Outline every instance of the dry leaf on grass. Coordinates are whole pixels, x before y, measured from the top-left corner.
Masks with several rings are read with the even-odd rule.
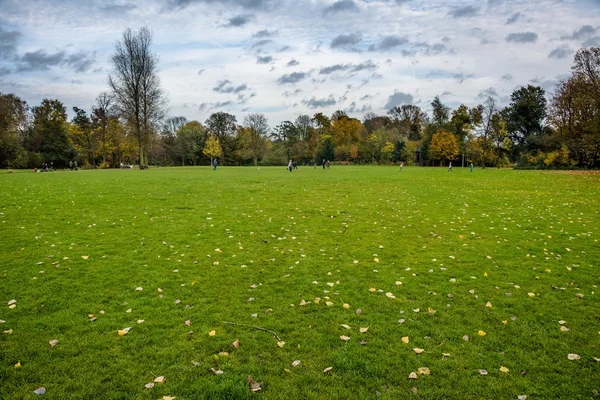
[[[323,372],[326,373],[332,370],[334,368],[330,367],[328,367],[324,369]]]
[[[340,335],[340,339],[343,341],[349,341],[350,339],[350,337],[342,335],[341,337]]]
[[[345,324],[341,324],[342,327],[346,329],[351,329],[351,327],[349,325]]]
[[[252,376],[248,376],[246,380],[246,381],[249,385],[250,389],[252,392],[256,392],[261,390],[260,384],[253,379]]]
[[[149,382],[151,383],[148,383],[144,386],[149,389],[150,389],[154,387],[155,386],[154,382]]]
[[[157,376],[154,380],[155,383],[164,383],[166,380],[167,379],[163,376],[159,376],[158,378]]]
[[[365,333],[367,332],[369,328],[368,327],[362,328],[363,327],[359,328],[359,330],[361,333]]]
[[[214,337],[216,335],[216,331],[214,330],[210,331],[208,334],[210,335],[208,336]]]
[[[482,336],[480,337],[486,336],[486,332],[481,330],[478,331],[478,336]]]
[[[568,354],[568,359],[571,360],[579,360],[581,357],[577,354]]]
[[[239,339],[236,339],[232,344],[234,347],[235,348],[237,349],[238,348],[240,344]]]
[[[402,336],[401,340],[403,343],[408,344],[409,342],[409,337],[407,336],[403,337]]]
[[[505,373],[509,372],[509,369],[503,366],[501,366],[499,370],[501,372]]]
[[[424,352],[426,350],[419,348],[414,348],[413,350],[416,354],[420,354]]]
[[[46,393],[46,389],[45,387],[41,387],[33,391],[34,394],[42,395]]]
[[[412,379],[414,380],[418,379],[418,377],[416,373],[415,372],[411,372],[408,377],[408,379]]]
[[[278,341],[277,344],[278,347],[283,348],[285,344],[285,342],[283,341]]]
[[[296,367],[301,364],[301,361],[300,360],[296,360],[292,362],[292,366]]]
[[[49,343],[51,347],[52,347],[56,346],[59,342],[59,341],[55,339],[56,340],[50,340]]]
[[[487,370],[483,369],[478,370],[479,374],[482,375],[488,375],[488,374]]]
[[[426,375],[426,376],[430,375],[430,370],[426,367],[420,367],[422,368],[418,368],[418,373],[422,375]]]

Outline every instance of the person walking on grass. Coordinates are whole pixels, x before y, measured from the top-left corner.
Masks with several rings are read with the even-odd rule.
[[[473,172],[473,164],[471,161],[470,166],[470,172]]]
[[[324,170],[326,166],[326,162],[324,158],[322,161],[322,166]]]
[[[212,163],[213,167],[213,170],[216,170],[217,168],[218,162],[216,158],[215,158]]]
[[[400,171],[404,170],[403,169],[403,163],[400,163]]]
[[[451,172],[452,172],[452,162],[449,162],[449,164],[448,171]]]
[[[292,172],[293,168],[293,163],[291,159],[290,158],[287,169],[290,171],[288,172]]]

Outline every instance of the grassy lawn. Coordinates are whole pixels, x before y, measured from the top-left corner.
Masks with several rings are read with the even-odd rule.
[[[505,170],[411,168],[361,167],[303,168],[294,174],[280,168],[184,168],[0,174],[0,331],[0,399],[39,398],[33,391],[45,386],[47,399],[159,399],[166,395],[182,399],[400,399],[515,399],[524,394],[528,398],[599,399],[600,393],[600,337],[600,176]],[[425,366],[431,373],[411,380],[408,375]],[[262,389],[252,393],[246,380],[250,374]],[[151,388],[144,387],[160,375],[167,379]],[[130,327],[123,337],[117,331]],[[581,358],[569,361],[569,353]]]

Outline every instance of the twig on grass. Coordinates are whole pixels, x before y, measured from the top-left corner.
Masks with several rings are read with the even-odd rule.
[[[277,340],[281,341],[281,340],[277,333],[271,330],[265,328],[253,326],[245,324],[235,323],[236,322],[221,321],[222,323],[227,324],[238,326],[246,327],[267,332],[273,335]]]

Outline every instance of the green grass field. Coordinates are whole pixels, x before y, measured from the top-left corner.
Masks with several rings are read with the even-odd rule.
[[[592,399],[600,397],[600,213],[600,176],[527,171],[446,169],[371,167],[302,168],[292,174],[280,168],[198,168],[0,174],[0,330],[0,399],[39,398],[33,391],[44,386],[47,399],[160,399],[167,395],[182,399],[499,399],[549,399]],[[431,373],[411,380],[408,375],[425,366]],[[246,380],[250,374],[262,389],[253,393]],[[151,388],[144,387],[160,375],[167,379]],[[122,337],[117,331],[132,328]]]

